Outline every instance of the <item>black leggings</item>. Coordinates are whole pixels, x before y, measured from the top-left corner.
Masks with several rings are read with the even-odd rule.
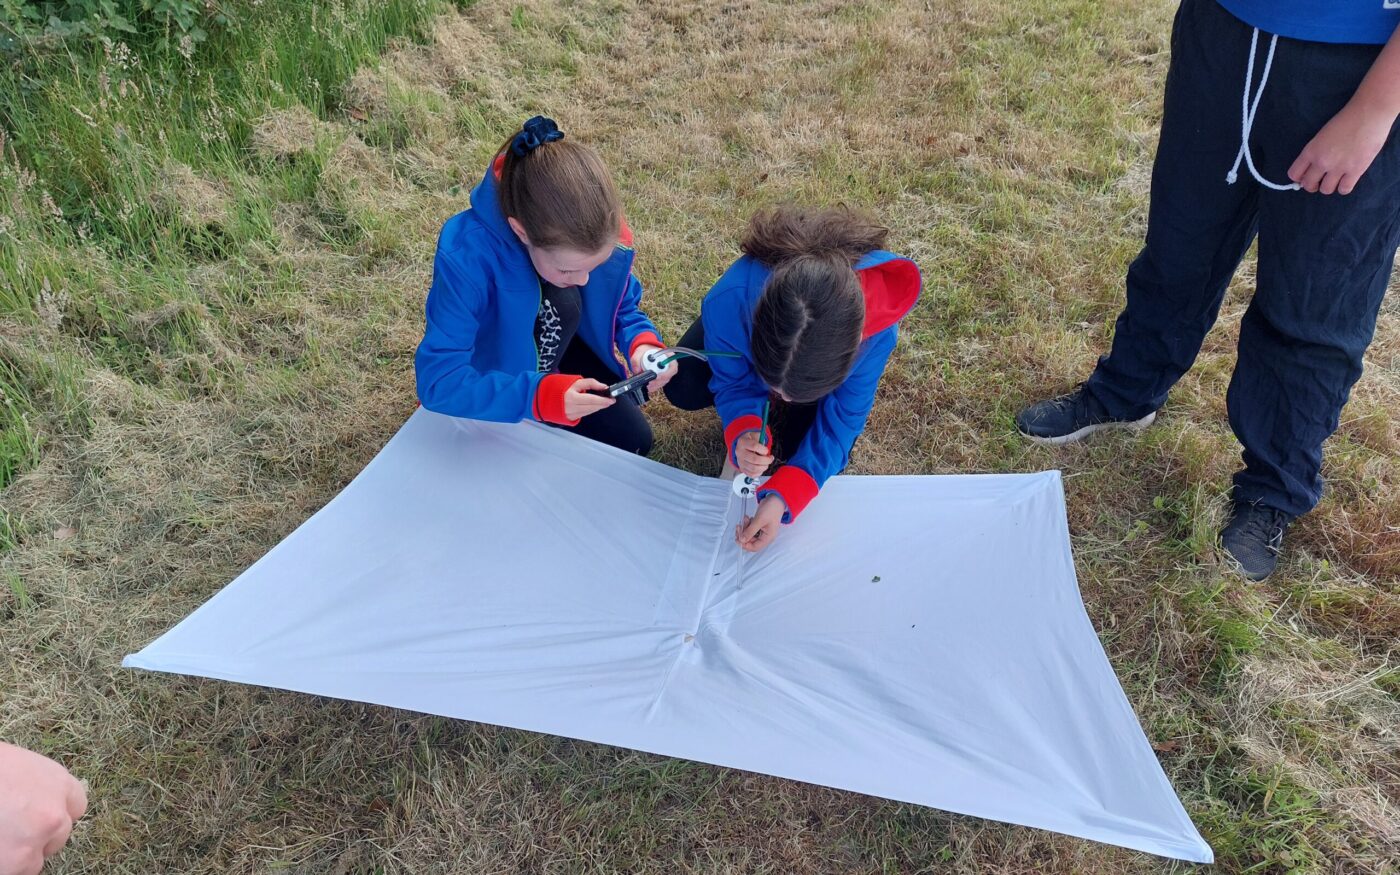
[[[780,462],[789,459],[799,446],[814,422],[818,404],[788,404],[773,394],[770,402],[769,427],[773,434],[775,458]],[[670,402],[679,409],[694,411],[714,406],[714,395],[709,385],[712,374],[709,364],[698,359],[686,357],[679,360],[678,374],[668,383],[663,391]],[[696,319],[680,341],[679,346],[700,350],[704,348],[704,329],[701,319]]]
[[[612,406],[584,417],[569,430],[588,438],[643,456],[648,455],[653,445],[652,429],[637,403],[630,397],[619,397]],[[581,375],[610,385],[621,379],[580,339],[575,337],[562,355],[559,365],[560,373]]]

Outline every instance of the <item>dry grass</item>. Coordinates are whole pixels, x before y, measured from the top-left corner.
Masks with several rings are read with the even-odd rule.
[[[1172,4],[1043,0],[1031,4],[589,0],[578,4],[482,2],[350,79],[339,114],[324,120],[301,108],[272,110],[253,125],[241,166],[219,178],[172,163],[152,199],[202,235],[183,284],[156,295],[92,243],[76,250],[100,281],[77,272],[38,296],[39,320],[2,324],[0,359],[32,371],[40,463],[5,490],[0,618],[0,735],[54,754],[92,783],[94,808],[54,872],[143,872],[1160,872],[1186,867],[1059,836],[601,746],[293,694],[118,670],[119,660],[187,613],[321,506],[361,468],[413,408],[411,364],[436,229],[465,199],[495,145],[523,116],[546,111],[609,158],[627,200],[651,309],[672,336],[689,324],[751,210],[778,201],[846,202],[875,209],[926,273],[926,301],[909,321],[855,466],[862,473],[1064,469],[1081,580],[1091,616],[1167,771],[1228,872],[1389,872],[1400,855],[1400,509],[1396,449],[1400,444],[1400,312],[1388,303],[1364,376],[1327,455],[1328,498],[1295,529],[1284,569],[1266,584],[1245,584],[1225,573],[1211,547],[1238,454],[1223,412],[1237,326],[1253,276],[1247,264],[1201,357],[1152,431],[1050,453],[1017,441],[1010,420],[1018,405],[1081,379],[1106,344],[1127,264],[1140,242]],[[654,405],[661,459],[708,470],[718,445],[712,420]],[[219,235],[250,213],[236,247]],[[258,189],[261,172],[302,182]]]

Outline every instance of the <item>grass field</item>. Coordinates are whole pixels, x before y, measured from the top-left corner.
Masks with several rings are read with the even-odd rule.
[[[239,872],[1148,873],[1192,867],[1037,831],[603,746],[295,694],[119,670],[119,660],[174,623],[301,523],[352,478],[414,408],[412,363],[437,227],[460,208],[497,143],[527,115],[545,112],[606,156],[625,196],[650,309],[673,338],[692,318],[752,210],[779,201],[858,204],[877,212],[925,273],[926,298],[908,322],[854,467],[858,473],[988,472],[1062,468],[1087,610],[1155,749],[1225,873],[1385,873],[1400,856],[1400,313],[1388,300],[1364,376],[1327,451],[1325,502],[1294,528],[1281,573],[1259,585],[1229,575],[1213,552],[1239,450],[1225,423],[1224,395],[1254,267],[1247,261],[1200,359],[1150,431],[1053,452],[1020,442],[1011,421],[1020,404],[1073,385],[1107,346],[1127,264],[1140,245],[1173,7],[1170,0],[696,2],[434,2],[250,4],[243,25],[184,57],[103,45],[5,61],[0,92],[0,577],[0,736],[56,757],[91,784],[92,810],[52,872]],[[716,425],[653,403],[660,460],[713,474]]]

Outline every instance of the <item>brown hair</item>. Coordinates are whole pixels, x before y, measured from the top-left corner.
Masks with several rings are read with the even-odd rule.
[[[621,201],[610,175],[600,156],[592,148],[571,140],[559,139],[539,144],[522,155],[516,155],[510,146],[518,134],[512,134],[502,147],[504,158],[498,182],[499,205],[504,215],[520,221],[532,245],[543,248],[567,247],[590,253],[598,251],[618,240],[623,217]]]
[[[846,379],[860,349],[866,303],[853,267],[869,251],[882,248],[889,231],[863,214],[844,208],[813,209],[787,206],[761,212],[753,217],[741,242],[741,250],[773,270],[754,310],[751,349],[756,369],[763,382],[796,403],[812,403],[834,390]]]

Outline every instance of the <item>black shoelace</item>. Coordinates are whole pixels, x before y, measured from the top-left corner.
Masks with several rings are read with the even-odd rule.
[[[1053,404],[1057,411],[1065,411],[1069,412],[1074,422],[1089,422],[1096,421],[1101,418],[1100,413],[1096,411],[1090,395],[1084,388],[1084,384],[1080,384],[1074,391],[1053,400]]]

